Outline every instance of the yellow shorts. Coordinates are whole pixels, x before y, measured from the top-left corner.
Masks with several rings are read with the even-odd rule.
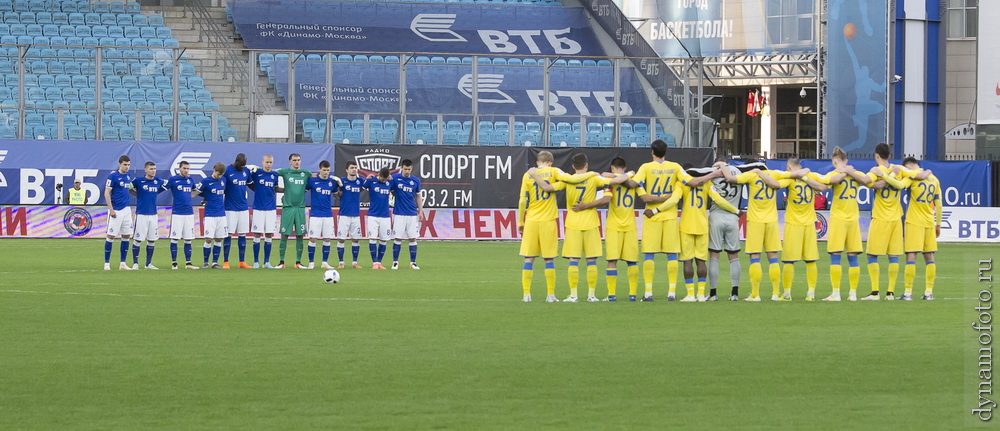
[[[909,253],[913,252],[917,253],[924,252],[936,252],[938,248],[937,244],[935,227],[926,227],[918,226],[913,224],[907,223],[905,227],[905,251]]]
[[[520,255],[524,257],[534,257],[553,258],[558,257],[558,233],[556,220],[550,220],[546,221],[527,221],[524,226],[524,230],[521,242]]]
[[[815,226],[806,226],[786,224],[784,228],[783,251],[780,259],[785,262],[793,262],[801,260],[808,262],[815,261],[819,259]]]
[[[780,237],[778,229],[778,222],[773,222],[765,223],[748,221],[746,225],[746,237],[745,252],[749,254],[756,254],[764,252],[779,252],[782,250]]]
[[[902,255],[904,250],[903,233],[902,220],[887,221],[879,220],[872,220],[869,228],[869,232],[867,244],[867,254],[872,255]]]
[[[566,229],[562,254],[564,258],[597,258],[602,256],[601,239],[599,229],[596,228],[584,231],[570,229]]]
[[[671,219],[658,222],[646,218],[643,223],[642,234],[642,253],[680,253],[680,243],[678,225],[677,219]]]
[[[638,261],[639,252],[638,245],[637,230],[633,230],[622,232],[611,229],[606,231],[605,235],[606,251],[606,258],[608,261],[617,260],[623,260],[629,262],[634,262]]]
[[[842,252],[855,253],[859,253],[863,252],[859,223],[857,220],[847,221],[849,220],[830,219],[829,224],[827,247],[829,253],[837,253]]]
[[[684,233],[680,233],[681,241],[681,251],[679,261],[687,261],[692,259],[696,259],[704,261],[708,260],[708,233],[697,235]]]

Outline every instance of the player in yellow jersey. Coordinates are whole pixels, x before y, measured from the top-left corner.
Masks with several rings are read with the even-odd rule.
[[[816,192],[823,192],[828,188],[823,177],[813,172],[810,172],[787,186],[787,203],[784,219],[783,249],[781,259],[783,266],[783,280],[784,291],[781,300],[790,301],[795,269],[794,263],[801,260],[805,262],[807,278],[807,289],[806,301],[814,301],[818,275],[817,261],[819,258],[816,234],[816,214],[813,200]],[[801,169],[801,162],[795,157],[787,159],[786,166],[787,171],[795,171]]]
[[[745,300],[751,302],[760,302],[760,286],[763,276],[760,260],[760,253],[766,253],[769,263],[768,273],[772,286],[772,301],[779,301],[781,275],[778,254],[781,250],[781,241],[778,226],[776,190],[786,187],[794,180],[805,175],[810,171],[803,169],[792,172],[754,170],[735,175],[728,169],[720,169],[729,183],[748,184],[749,201],[746,222],[746,235],[745,248],[750,260],[749,272],[751,284],[751,293]]]
[[[580,175],[569,175],[557,168],[552,167],[554,160],[553,155],[547,151],[542,151],[537,154],[536,168],[532,168],[523,176],[518,205],[518,228],[522,238],[520,254],[524,259],[522,274],[522,286],[525,302],[531,302],[530,289],[533,273],[533,263],[536,257],[541,256],[545,262],[545,275],[547,290],[546,302],[558,302],[555,296],[555,274],[554,259],[558,254],[558,231],[556,221],[558,217],[558,210],[555,197],[553,193],[566,187],[564,180],[582,181],[595,174],[591,173]]]
[[[665,211],[644,220],[642,232],[642,251],[644,255],[643,274],[645,289],[642,301],[649,302],[653,301],[652,292],[655,269],[654,257],[656,253],[667,253],[668,284],[669,288],[667,301],[675,300],[676,280],[679,268],[677,257],[681,249],[676,211]],[[632,179],[640,186],[638,193],[641,200],[649,207],[655,207],[667,200],[678,184],[700,185],[718,175],[708,175],[694,179],[684,171],[679,164],[665,160],[667,145],[663,140],[656,140],[650,145],[653,161],[643,164]]]
[[[681,249],[680,260],[684,265],[684,271],[686,295],[680,302],[705,302],[707,299],[705,295],[709,238],[708,219],[709,198],[719,207],[734,214],[738,214],[738,209],[729,203],[726,199],[713,189],[710,181],[697,186],[682,186],[675,189],[673,195],[665,202],[656,208],[646,210],[645,215],[650,218],[662,211],[675,211],[679,201],[683,200],[679,226],[681,242]],[[698,281],[696,295],[694,281],[695,263],[697,267]]]
[[[880,300],[880,270],[878,256],[888,255],[888,280],[886,300],[894,300],[894,291],[899,269],[899,256],[903,254],[903,233],[901,191],[909,187],[910,179],[898,179],[893,170],[899,171],[898,166],[889,164],[890,148],[886,143],[879,143],[875,148],[875,165],[867,175],[872,182],[871,187],[875,192],[875,200],[872,212],[872,219],[868,232],[867,250],[868,258],[868,271],[872,288],[872,293],[861,300]]]
[[[936,239],[940,234],[940,229],[942,218],[942,192],[939,180],[928,171],[922,171],[926,175],[926,179],[918,179],[915,175],[909,189],[909,206],[906,213],[905,238],[906,265],[904,271],[904,294],[900,296],[900,300],[912,300],[913,283],[916,276],[916,269],[915,262],[917,253],[923,253],[925,264],[925,291],[921,299],[928,300],[934,300],[933,291],[936,273],[935,254],[937,250],[937,243]],[[911,175],[921,168],[916,159],[909,157],[903,160],[903,164]]]
[[[578,208],[573,206],[595,202],[597,191],[609,185],[617,185],[627,180],[628,176],[623,174],[610,179],[599,176],[592,176],[580,183],[572,184],[567,177],[565,189],[568,214],[565,223],[565,230],[563,250],[563,257],[569,259],[568,274],[570,294],[563,302],[578,302],[577,288],[579,280],[579,260],[585,257],[587,264],[586,277],[588,284],[588,302],[600,302],[595,294],[597,281],[597,259],[602,253],[601,235],[599,230],[600,218],[595,207],[591,208]],[[589,163],[586,154],[578,153],[572,157],[572,164],[576,174],[580,175],[588,172]]]
[[[602,198],[588,203],[584,202],[573,204],[572,211],[581,211],[591,208],[597,208],[604,205],[609,205],[605,227],[606,258],[607,262],[606,277],[608,296],[604,301],[617,302],[616,288],[618,275],[617,262],[621,260],[626,262],[629,288],[629,302],[635,302],[637,298],[638,270],[637,262],[639,250],[638,246],[637,227],[635,219],[635,204],[637,199],[636,182],[628,180],[622,184],[611,185],[606,189]],[[611,173],[615,175],[621,175],[626,173],[627,163],[622,157],[617,157],[611,161]]]
[[[858,189],[870,182],[870,178],[863,173],[855,170],[848,162],[846,153],[838,147],[834,150],[831,160],[835,169],[824,176],[833,189],[828,235],[827,248],[831,258],[830,276],[833,292],[823,301],[841,301],[840,286],[843,270],[840,255],[845,252],[848,254],[849,270],[848,268],[850,290],[848,300],[856,301],[856,292],[860,275],[857,255],[863,251],[859,223],[859,212],[857,199]]]

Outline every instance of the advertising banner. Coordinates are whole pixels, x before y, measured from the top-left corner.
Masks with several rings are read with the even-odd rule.
[[[558,6],[495,6],[454,4],[272,0],[241,0],[232,3],[231,9],[234,22],[247,47],[252,49],[353,51],[358,52],[418,52],[456,54],[560,55],[604,56],[582,9]]]

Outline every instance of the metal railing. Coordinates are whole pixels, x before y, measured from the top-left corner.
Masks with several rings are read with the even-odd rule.
[[[241,59],[236,49],[231,46],[233,39],[231,30],[228,35],[224,34],[223,30],[217,21],[213,19],[209,11],[202,2],[195,1],[185,3],[185,13],[190,12],[193,19],[193,23],[200,27],[199,37],[207,38],[208,47],[222,50],[221,60],[223,77],[231,81],[230,92],[234,92],[238,95],[240,100],[246,100],[247,94],[247,75],[244,71],[248,63]]]

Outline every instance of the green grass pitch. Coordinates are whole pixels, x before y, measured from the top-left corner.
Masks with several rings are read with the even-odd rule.
[[[935,302],[805,303],[804,266],[797,266],[794,302],[771,303],[765,277],[762,303],[667,303],[664,259],[658,261],[657,303],[546,304],[541,262],[536,263],[533,304],[522,303],[517,243],[421,242],[419,271],[342,270],[341,284],[323,284],[321,270],[101,271],[102,240],[3,240],[0,245],[0,429],[662,429],[668,427],[707,429],[747,428],[764,429],[946,429],[962,426],[971,417],[965,371],[976,363],[971,349],[977,259],[1000,258],[997,245],[942,244]],[[821,260],[818,295],[829,294],[828,259]],[[168,242],[160,241],[154,264],[169,269]],[[558,260],[558,297],[568,295],[564,261]],[[923,293],[923,263],[919,263],[915,295]],[[627,297],[627,277],[620,270],[619,297]],[[862,257],[861,295],[870,289]],[[597,295],[606,295],[602,269]],[[360,261],[370,267],[366,243]],[[750,292],[745,273],[740,294]],[[728,280],[728,265],[722,265],[722,280]],[[896,292],[902,292],[902,270]]]

